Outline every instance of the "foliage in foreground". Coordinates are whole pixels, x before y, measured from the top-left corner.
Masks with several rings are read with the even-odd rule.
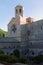
[[[0,55],[0,61],[3,61],[11,63],[16,63],[18,59],[18,58],[13,56],[7,55]]]
[[[39,55],[34,58],[34,59],[36,63],[40,63],[43,62],[43,55]]]
[[[0,55],[5,54],[1,49],[0,51]]]
[[[27,62],[27,58],[25,57],[23,57],[19,59],[19,62],[26,64]]]
[[[10,63],[18,63],[16,62],[23,63],[27,63],[27,59],[25,58],[19,58],[14,56],[8,55],[0,55],[0,61],[2,61]]]
[[[17,49],[13,51],[13,55],[17,57],[20,57],[20,53],[18,49]]]

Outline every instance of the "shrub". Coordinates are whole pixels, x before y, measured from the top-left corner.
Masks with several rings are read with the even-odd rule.
[[[24,63],[24,64],[27,63],[27,58],[25,57],[21,57],[19,60],[19,62]]]
[[[20,53],[18,49],[17,49],[13,51],[13,55],[17,57],[20,57]]]
[[[4,62],[3,61],[10,63],[15,63],[19,62],[20,63],[25,63],[23,64],[27,63],[27,59],[28,58],[24,57],[19,58],[14,56],[8,55],[0,55],[0,61]]]
[[[0,54],[4,54],[5,53],[1,50],[0,49]]]
[[[40,63],[43,62],[43,55],[39,55],[34,58],[34,59],[36,63]]]
[[[18,58],[13,56],[7,56],[9,57],[5,60],[8,62],[12,63],[16,63],[18,60]]]
[[[14,56],[6,55],[0,55],[0,60],[3,61],[10,63],[14,63],[18,62],[18,58]]]

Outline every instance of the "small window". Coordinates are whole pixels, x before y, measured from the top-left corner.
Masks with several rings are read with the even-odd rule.
[[[34,55],[34,52],[32,52],[32,55]]]
[[[28,29],[27,34],[30,35],[30,30],[29,31]]]
[[[16,15],[18,11],[17,10],[16,8]]]
[[[21,14],[21,9],[19,11]]]

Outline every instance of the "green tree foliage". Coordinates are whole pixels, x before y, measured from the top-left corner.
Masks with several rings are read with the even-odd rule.
[[[25,57],[21,57],[19,60],[19,62],[26,64],[27,62],[27,58]]]
[[[13,55],[17,57],[20,57],[20,53],[18,49],[17,49],[13,51]]]
[[[5,37],[5,34],[3,34],[3,37]]]
[[[27,63],[27,58],[23,57],[19,58],[14,56],[1,54],[0,57],[0,61],[10,63],[25,63],[23,64]]]
[[[0,37],[7,37],[8,32],[7,34],[7,32],[2,30],[1,28],[0,30]]]
[[[5,53],[1,50],[0,51],[0,55],[3,54]]]
[[[14,56],[6,55],[0,55],[0,60],[3,61],[10,63],[16,63],[18,60],[18,58]]]
[[[43,62],[43,55],[39,55],[34,58],[34,59],[36,63],[40,63]]]

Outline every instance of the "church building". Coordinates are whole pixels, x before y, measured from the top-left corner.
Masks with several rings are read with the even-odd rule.
[[[30,17],[26,18],[24,15],[24,7],[21,5],[17,5],[15,8],[15,17],[12,17],[11,21],[8,23],[8,37],[6,38],[0,38],[0,50],[2,50],[8,54],[12,53],[14,49],[19,49],[19,51],[23,50],[22,51],[26,49],[29,49],[30,55],[35,56],[33,55],[38,55],[42,50],[43,53],[43,18],[42,20],[34,21],[34,19]],[[21,50],[21,48],[22,48],[22,49]],[[34,54],[33,53],[34,51]]]

